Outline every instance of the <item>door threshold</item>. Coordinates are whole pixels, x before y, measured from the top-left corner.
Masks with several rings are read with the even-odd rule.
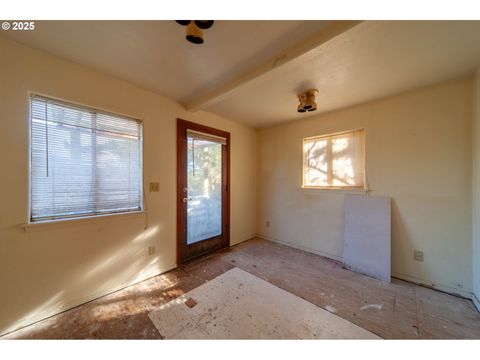
[[[207,251],[203,253],[194,256],[190,258],[185,260],[178,265],[177,268],[181,268],[184,265],[186,265],[194,261],[203,260],[205,260],[216,255],[221,252],[227,250],[231,247],[228,245],[226,245],[213,251]]]

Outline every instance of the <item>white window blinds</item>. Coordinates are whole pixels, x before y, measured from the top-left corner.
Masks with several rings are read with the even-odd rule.
[[[317,187],[364,188],[365,184],[365,177],[364,130],[357,130],[348,132],[304,139],[303,146],[304,159],[303,178],[303,187]]]
[[[31,96],[31,221],[85,216],[142,210],[142,123],[135,120],[38,96]]]

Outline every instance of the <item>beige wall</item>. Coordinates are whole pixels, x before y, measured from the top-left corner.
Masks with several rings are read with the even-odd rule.
[[[473,300],[480,312],[480,66],[474,75],[474,80],[473,103],[474,107],[473,120],[473,129],[472,133],[473,137],[473,181],[472,185],[473,193],[473,253],[473,294],[474,292]]]
[[[225,119],[203,112],[187,113],[175,102],[126,82],[12,42],[0,36],[0,151],[2,159],[0,174],[0,292],[0,334],[40,319],[62,310],[167,270],[176,267],[176,118],[180,117],[231,132],[231,243],[235,244],[253,236],[255,232],[256,166],[256,134],[254,130]],[[33,228],[25,232],[17,226],[28,220],[28,158],[28,91],[35,92],[143,119],[144,123],[144,179],[146,184],[152,181],[160,182],[160,193],[147,193],[148,217],[148,228],[144,230],[146,217],[121,215],[100,219]],[[156,254],[148,256],[148,245],[156,245]]]
[[[232,135],[231,244],[248,239],[256,232],[262,236],[337,259],[341,258],[343,247],[343,201],[346,192],[301,190],[302,138],[362,127],[366,129],[366,171],[372,195],[392,196],[393,202],[393,275],[406,279],[434,285],[442,289],[468,295],[472,290],[471,151],[472,79],[458,80],[259,131],[204,112],[188,113],[173,101],[123,81],[18,44],[0,36],[0,149],[2,156],[0,199],[0,334],[175,267],[175,171],[175,119],[179,117],[229,131]],[[143,119],[144,123],[144,181],[160,181],[160,193],[147,193],[148,217],[121,215],[49,226],[37,226],[24,231],[18,226],[28,220],[28,91],[35,92]],[[475,213],[480,207],[480,190],[474,180],[474,278],[473,287],[478,295],[480,290],[479,240],[480,224]],[[476,166],[480,153],[480,117],[480,72],[477,71],[475,103],[477,107],[474,124],[474,179],[480,178],[480,166]],[[420,263],[413,261],[413,248],[425,251],[425,261]],[[156,254],[148,256],[148,245],[156,245]]]
[[[366,129],[366,173],[372,196],[392,196],[392,272],[394,276],[435,286],[442,289],[470,296],[472,288],[471,199],[471,154],[472,78],[445,83],[279,126],[262,130],[259,134],[257,233],[263,237],[282,242],[336,259],[341,259],[343,249],[344,197],[347,192],[331,190],[302,190],[302,138],[358,128]],[[424,262],[413,261],[413,249],[424,251]]]

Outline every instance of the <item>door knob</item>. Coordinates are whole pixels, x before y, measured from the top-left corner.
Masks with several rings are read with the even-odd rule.
[[[186,202],[191,200],[191,197],[187,198],[186,197],[182,199],[183,203],[188,203]]]

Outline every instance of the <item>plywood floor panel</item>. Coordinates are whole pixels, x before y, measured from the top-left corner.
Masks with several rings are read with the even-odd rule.
[[[195,339],[338,339],[379,339],[379,337],[317,306],[238,268],[234,268],[163,306],[149,315],[158,330],[168,339],[190,338]],[[189,299],[195,299],[193,306],[187,306]]]

